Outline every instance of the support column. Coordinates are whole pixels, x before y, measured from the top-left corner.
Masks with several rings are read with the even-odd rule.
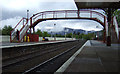
[[[111,46],[111,37],[110,30],[111,18],[111,8],[108,8],[108,13],[107,17],[108,23],[108,31],[107,42],[107,46]]]
[[[29,31],[30,33],[31,35],[31,27]]]
[[[35,33],[35,28],[33,26],[33,33]]]
[[[32,26],[32,16],[30,19],[30,26]]]
[[[73,33],[74,31],[72,29],[72,41],[73,39]]]
[[[106,43],[106,17],[104,15],[104,25],[103,36],[103,42]]]
[[[99,40],[99,30],[97,33],[98,39],[96,40]]]
[[[78,18],[80,18],[80,10],[78,9],[77,15],[78,13]]]
[[[92,11],[90,11],[90,18],[92,18]]]
[[[65,41],[66,39],[66,31],[65,33]]]
[[[106,29],[103,30],[104,34],[103,37],[103,41],[105,44],[106,40]]]
[[[119,33],[119,38],[118,43],[120,43],[120,30]]]

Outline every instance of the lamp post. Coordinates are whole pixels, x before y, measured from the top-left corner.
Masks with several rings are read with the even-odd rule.
[[[29,19],[29,10],[27,10],[27,19]]]
[[[27,10],[27,26],[28,24],[29,14],[29,10]]]
[[[97,33],[97,40],[99,40],[99,30]],[[99,26],[96,26],[96,28],[99,28]]]
[[[29,10],[27,10],[27,26],[28,24],[29,14]],[[30,33],[31,35],[31,27],[29,31]]]
[[[54,36],[54,40],[56,40],[56,33],[54,31],[55,35]],[[56,23],[55,25],[54,23],[54,29],[55,27]]]
[[[66,39],[66,26],[65,28],[65,41]]]
[[[72,30],[72,41],[73,39],[73,34],[74,30]]]
[[[51,32],[51,39],[52,37],[52,30]]]

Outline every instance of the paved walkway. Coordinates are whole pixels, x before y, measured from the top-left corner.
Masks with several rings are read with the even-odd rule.
[[[33,45],[42,44],[55,43],[62,42],[66,42],[64,41],[41,41],[39,42],[26,42],[16,43],[4,42],[0,43],[0,48],[6,48],[13,47],[26,46]],[[72,41],[70,40],[65,40],[68,41]]]
[[[120,48],[120,46],[117,44],[112,44],[112,46],[105,46],[107,45],[103,43],[98,41],[92,40],[91,41],[87,41],[87,43],[83,46],[81,50],[78,54],[79,55],[74,56],[75,54],[71,57],[73,57],[72,62],[71,60],[70,62],[71,58],[58,69],[57,72],[116,72],[120,71],[119,69],[119,65],[118,65],[120,61],[119,60],[120,58],[118,56],[118,48]]]

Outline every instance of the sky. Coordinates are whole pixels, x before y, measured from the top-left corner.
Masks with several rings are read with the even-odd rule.
[[[1,9],[0,14],[0,16],[3,18],[0,18],[0,28],[2,28],[6,25],[10,25],[14,28],[15,26],[22,17],[26,17],[27,13],[26,15],[27,10],[29,10],[29,17],[36,13],[45,11],[49,11],[64,10],[77,10],[77,8],[74,2],[74,0],[1,0],[0,3],[0,8],[1,6],[0,11]],[[82,20],[78,19],[80,20],[52,20],[40,22],[35,28],[35,31],[37,31],[37,29],[41,29],[43,31],[51,31],[49,30],[56,31],[61,31],[66,27],[76,29],[81,29],[89,31],[92,30],[98,31],[103,29],[103,28],[98,22],[90,20]],[[102,13],[104,12],[101,10],[95,10]],[[53,25],[56,24],[56,26]]]

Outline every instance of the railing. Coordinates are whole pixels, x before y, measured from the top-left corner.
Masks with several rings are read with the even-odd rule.
[[[14,28],[10,33],[10,41],[12,42],[16,36],[16,30],[21,26],[19,24],[22,22],[23,18],[22,18]]]
[[[103,22],[104,24],[104,15],[98,12],[89,10],[78,10],[80,11],[76,10],[64,10],[62,11],[48,11],[37,13],[38,14],[33,14],[33,16],[31,18],[31,24],[32,24],[39,19],[53,19],[51,18],[55,19],[56,17],[56,19],[63,18],[67,18],[65,19],[70,18],[97,18],[98,20]]]
[[[106,34],[108,34],[108,27],[107,23],[106,16],[105,16],[102,14],[98,12],[89,10],[65,10],[61,11],[48,11],[42,12],[35,14],[31,17],[30,18],[30,23],[28,19],[24,18],[23,17],[11,32],[10,40],[13,41],[16,36],[16,30],[19,29],[19,41],[21,41],[28,30],[30,26],[32,26],[34,23],[35,22],[40,19],[46,19],[44,20],[53,19],[60,19],[61,18],[62,19],[67,18],[65,19],[74,18],[84,18],[91,19],[92,18],[104,23],[104,25],[106,29]]]
[[[113,18],[113,26],[114,24],[116,35],[117,33],[117,37],[119,40],[119,34],[118,25],[115,15]]]
[[[89,19],[96,20],[104,26],[106,32],[105,35],[108,36],[108,26],[107,17],[103,14],[95,11],[89,10],[62,10],[64,11],[60,10],[62,11],[50,11],[40,12],[36,14],[32,14],[34,15],[30,18],[30,22],[31,26],[35,26],[39,21],[40,20],[41,21],[45,19],[45,20],[54,19],[62,19],[67,18],[65,19],[74,18]]]
[[[19,35],[19,41],[21,41],[26,33],[30,26],[26,23],[26,25],[20,30]]]
[[[19,36],[21,36],[21,32],[22,32],[24,27],[25,27],[28,22],[29,21],[25,18],[22,18],[14,28],[10,33],[10,41],[12,42],[14,39],[15,41],[17,36],[16,35],[17,30],[19,30]],[[22,37],[19,37],[19,41],[21,38]]]

